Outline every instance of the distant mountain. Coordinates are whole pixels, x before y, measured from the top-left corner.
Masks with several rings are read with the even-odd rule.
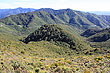
[[[110,11],[90,11],[90,13],[93,13],[99,15],[110,15]]]
[[[29,8],[24,8],[18,7],[20,8],[12,9],[0,9],[0,18],[3,18],[11,15],[15,15],[21,13],[25,13],[35,11],[37,9]]]
[[[106,16],[95,15],[97,14],[87,13],[83,12],[70,9],[67,9],[55,10],[48,8],[47,9],[43,8],[36,11],[43,11],[54,14],[56,16],[65,22],[67,23],[65,24],[69,24],[77,26],[75,25],[76,23],[78,27],[88,28],[88,27],[92,28],[90,27],[96,27],[97,26],[102,28],[106,28],[108,25],[108,28],[110,24],[105,17]]]

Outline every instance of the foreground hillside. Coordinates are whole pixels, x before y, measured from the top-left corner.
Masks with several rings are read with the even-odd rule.
[[[61,28],[64,33],[66,32],[69,34],[73,35],[74,36],[73,39],[76,40],[74,43],[82,44],[83,46],[76,49],[72,49],[70,48],[66,45],[63,44],[65,43],[58,43],[41,39],[40,41],[31,41],[26,44],[21,41],[18,40],[22,38],[23,37],[17,36],[12,36],[14,35],[5,34],[1,33],[0,38],[0,72],[3,73],[57,73],[55,72],[62,73],[78,73],[76,72],[85,73],[94,73],[98,72],[98,73],[102,72],[107,73],[105,72],[110,72],[109,66],[110,56],[109,54],[110,50],[106,50],[99,48],[90,48],[84,41],[80,39],[78,41],[78,38],[81,38],[77,36],[75,32],[71,32],[70,29],[68,31],[67,27],[70,28],[69,26],[65,26],[61,25],[63,28],[63,29]],[[44,26],[52,27],[52,28],[56,27],[56,28],[59,26],[49,25],[45,25],[40,28],[44,28]],[[39,29],[39,31],[43,31],[41,30]],[[64,28],[65,30],[65,32],[63,30]],[[36,36],[37,38],[37,35],[33,35]],[[6,36],[8,35],[8,37]],[[68,36],[67,34],[66,36]],[[32,38],[31,36],[30,38]],[[59,28],[57,29],[58,30]]]
[[[78,73],[76,72],[84,73],[97,73],[95,72],[101,73],[101,72],[105,73],[109,73],[110,71],[109,65],[110,57],[109,52],[108,55],[104,54],[100,55],[99,54],[93,55],[82,55],[74,54],[78,52],[70,49],[71,48],[65,48],[57,46],[51,43],[46,41],[36,42],[30,42],[29,44],[25,44],[21,42],[10,41],[4,40],[0,40],[0,46],[1,44],[0,51],[1,49],[0,56],[0,72],[3,73],[57,73],[55,72],[61,73],[65,72],[66,73]]]

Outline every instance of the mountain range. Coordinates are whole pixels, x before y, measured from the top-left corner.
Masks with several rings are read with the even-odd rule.
[[[2,31],[4,32],[5,31],[8,29],[11,29],[7,31],[12,31],[10,32],[14,33],[19,32],[20,34],[25,33],[31,32],[35,30],[37,28],[44,24],[60,24],[69,25],[77,28],[81,30],[85,30],[89,28],[101,28],[99,29],[109,28],[110,24],[109,21],[110,23],[109,19],[110,20],[109,18],[110,16],[106,16],[105,14],[105,16],[88,13],[77,11],[70,9],[66,9],[56,10],[48,8],[41,8],[43,9],[39,9],[33,12],[23,13],[15,15],[12,15],[8,17],[4,18],[0,20],[1,25],[0,26],[5,29],[1,30]],[[14,32],[13,31],[14,29]]]
[[[98,73],[109,73],[110,71],[109,63],[110,57],[110,45],[109,47],[110,41],[110,16],[108,15],[98,15],[91,13],[85,12],[69,9],[64,9],[56,10],[49,8],[34,9],[30,8],[19,8],[15,9],[1,9],[0,12],[0,63],[0,72],[3,73],[55,73],[91,73],[89,72]]]
[[[20,8],[12,9],[0,9],[0,19],[6,17],[10,16],[11,15],[15,15],[21,13],[25,13],[35,11],[37,9],[29,8],[24,8],[18,7]]]
[[[90,11],[88,12],[93,13],[99,15],[110,15],[110,11]]]

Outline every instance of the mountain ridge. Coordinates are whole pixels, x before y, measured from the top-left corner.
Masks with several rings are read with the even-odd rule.
[[[0,19],[7,17],[11,15],[15,15],[20,13],[24,13],[31,12],[36,10],[38,9],[31,8],[27,8],[17,7],[19,8],[11,9],[0,9]]]
[[[83,30],[91,28],[105,28],[109,27],[110,23],[109,25],[109,21],[108,18],[110,17],[102,16],[98,16],[94,14],[87,13],[73,10],[69,9],[64,9],[56,10],[49,8],[43,8],[45,9],[40,9],[33,12],[23,13],[15,15],[12,15],[8,17],[1,19],[0,18],[0,23],[5,25],[4,26],[6,29],[6,27],[10,29],[11,31],[10,27],[11,28],[22,33],[25,33],[25,31],[33,32],[35,29],[36,28],[40,27],[41,25],[48,24],[60,24],[69,25],[77,28],[78,29]]]

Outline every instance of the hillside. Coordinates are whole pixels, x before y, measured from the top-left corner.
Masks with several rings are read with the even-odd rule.
[[[110,50],[108,49],[92,48],[83,41],[76,33],[74,29],[73,30],[70,26],[64,25],[60,25],[60,24],[58,25],[44,25],[38,29],[34,32],[29,35],[29,36],[25,38],[24,37],[25,41],[27,41],[29,40],[28,44],[26,44],[21,41],[18,40],[22,38],[23,37],[18,36],[14,36],[9,34],[5,34],[1,33],[0,36],[0,57],[1,55],[0,60],[1,61],[0,68],[1,68],[0,72],[7,73],[7,72],[10,73],[24,72],[29,73],[44,73],[48,72],[52,73],[52,72],[56,73],[56,72],[60,73],[65,72],[65,73],[76,72],[74,73],[81,72],[106,72],[110,70],[108,64],[110,56],[105,54],[110,53]],[[76,49],[71,49],[66,43],[68,43],[68,41],[63,40],[62,42],[54,42],[55,40],[59,41],[55,36],[55,35],[59,35],[62,32],[67,39],[73,39],[75,44]],[[46,35],[48,40],[51,36],[47,36],[48,30],[49,32],[49,29],[51,33],[50,35],[53,33],[53,37],[56,39],[52,41],[44,40],[44,39]],[[28,38],[30,35],[30,39],[31,39],[35,36],[37,36],[40,35],[42,39],[39,41],[37,41],[38,37],[35,41],[31,40]],[[100,69],[96,70],[95,68],[102,68],[105,67],[104,69]],[[55,29],[56,32],[53,31],[55,30],[50,30],[50,29]],[[44,33],[45,31],[45,35],[42,35],[43,31]],[[61,39],[63,36],[60,35]],[[47,29],[44,27],[48,27]],[[63,43],[63,41],[65,41],[65,43]],[[59,31],[59,34],[55,34],[58,33]],[[37,32],[38,30],[39,34]],[[73,31],[75,32],[70,32]],[[92,68],[94,69],[91,69]]]
[[[60,44],[65,47],[67,46],[68,47],[74,50],[78,49],[79,51],[79,49],[82,50],[84,45],[84,44],[85,43],[81,44],[81,39],[80,41],[77,39],[76,38],[74,35],[76,34],[71,35],[73,34],[70,34],[67,32],[63,30],[56,25],[43,25],[43,26],[36,30],[25,38],[23,41],[23,42],[27,44],[28,43],[32,41],[37,41],[35,42],[40,41],[46,41],[55,42],[56,44]],[[86,48],[86,44],[85,47],[83,48]]]
[[[92,29],[88,29],[81,34],[81,36],[85,37],[89,37],[95,34],[100,32],[102,30],[100,29],[94,29],[90,28]]]
[[[77,73],[78,72],[94,72],[92,73],[99,72],[108,72],[110,70],[109,67],[108,63],[110,59],[109,60],[110,56],[108,55],[104,55],[103,53],[103,56],[95,55],[82,55],[84,54],[79,55],[75,54],[78,52],[73,50],[72,50],[69,48],[65,48],[57,46],[49,42],[45,41],[33,42],[28,43],[30,44],[25,44],[21,42],[17,42],[10,40],[6,40],[0,39],[0,46],[1,44],[0,51],[1,49],[0,56],[1,56],[0,59],[1,62],[0,67],[1,70],[0,71],[2,73],[13,73],[23,72],[30,73],[46,73],[51,72],[49,73],[56,72],[61,73],[63,72],[68,73],[73,72]],[[93,49],[93,51],[96,50],[96,52],[99,50],[95,49]],[[98,70],[95,69],[97,68]],[[102,69],[99,69],[100,68]]]
[[[81,25],[84,26],[84,24],[86,29],[88,24],[89,26],[90,24],[90,28],[91,26],[92,28],[96,26],[103,27],[101,28],[108,27],[109,27],[109,16],[107,15],[98,15],[86,12],[78,11],[70,9],[63,9],[59,10],[47,9],[43,8],[36,11],[43,11],[54,14],[55,15],[64,21],[69,23],[70,24],[79,24],[80,27]],[[107,26],[104,25],[108,24],[107,25]]]
[[[89,29],[82,33],[81,36],[87,37],[89,41],[94,42],[104,42],[110,39],[110,28],[108,28],[104,29],[100,30],[102,29]]]
[[[10,73],[24,72],[29,73],[44,73],[48,72],[52,73],[52,72],[56,73],[56,72],[60,73],[65,72],[65,73],[76,72],[74,73],[81,72],[94,72],[92,73],[99,72],[106,72],[110,70],[109,67],[108,63],[110,59],[108,58],[110,58],[109,54],[107,55],[105,54],[110,52],[110,50],[108,49],[104,51],[103,49],[93,48],[89,49],[89,46],[87,50],[86,49],[78,50],[73,50],[65,46],[66,47],[60,45],[55,45],[57,44],[47,41],[43,41],[45,40],[33,42],[32,41],[27,44],[26,44],[22,42],[17,40],[15,42],[16,37],[11,35],[5,35],[1,34],[0,37],[0,56],[1,56],[0,59],[1,62],[0,67],[1,68],[0,72],[7,73],[7,72]],[[81,44],[84,44],[82,41]],[[77,41],[79,44],[78,40],[77,38]],[[86,46],[84,45],[84,49]],[[98,70],[95,69],[97,68]],[[79,40],[81,41],[81,39]],[[75,37],[75,34],[74,35]],[[97,53],[94,53],[95,52]],[[100,68],[102,69],[99,69]]]
[[[100,32],[95,34],[89,38],[90,41],[97,42],[104,42],[110,39],[110,29],[109,28],[107,29],[101,30]]]
[[[86,41],[90,42],[91,46],[91,47],[100,48],[110,48],[110,44],[109,46],[110,42],[109,40],[110,38],[110,28],[105,28],[107,29],[89,29],[82,33],[81,35],[84,37],[86,37]]]

